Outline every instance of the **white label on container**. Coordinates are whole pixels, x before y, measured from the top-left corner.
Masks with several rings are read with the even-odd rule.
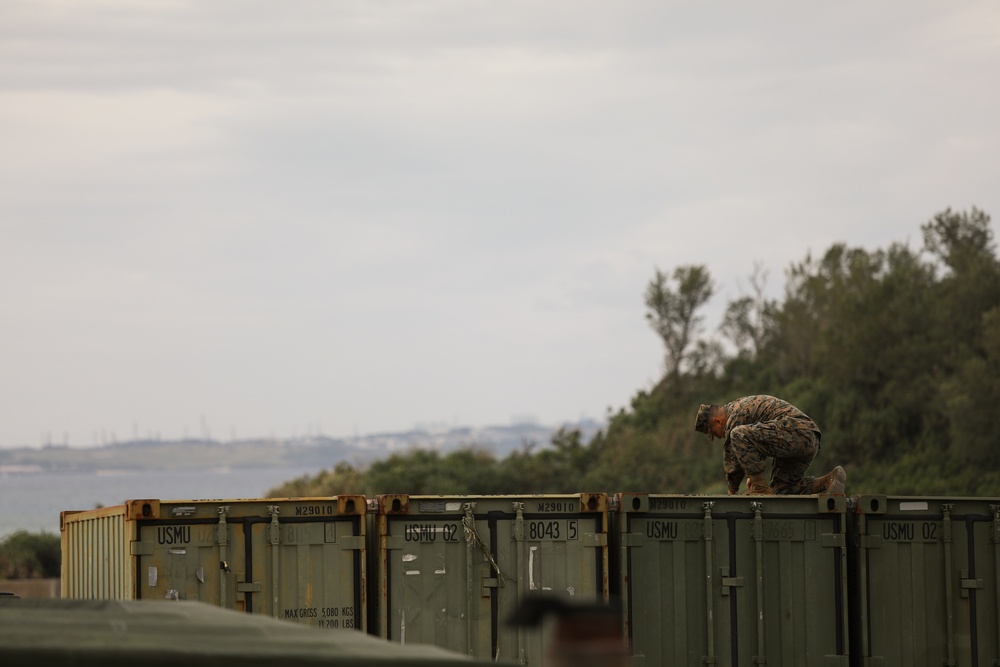
[[[151,565],[148,569],[148,587],[154,587],[157,585],[158,577],[158,572],[157,567]]]
[[[907,502],[901,502],[899,507],[900,511],[925,511],[929,509],[928,502],[924,501],[911,501]]]
[[[404,554],[402,557],[402,561],[405,562],[411,562],[417,559],[417,555],[415,554]]]
[[[445,506],[447,511],[451,512],[460,511],[462,507],[462,502],[446,502]]]

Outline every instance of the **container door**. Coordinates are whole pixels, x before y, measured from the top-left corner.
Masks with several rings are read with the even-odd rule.
[[[976,600],[975,604],[970,604],[970,609],[976,609],[976,618],[972,624],[978,639],[976,656],[980,665],[1000,665],[1000,498],[987,506],[992,515],[991,519],[975,519],[969,524],[971,535],[969,541],[972,559],[966,580],[970,597]]]
[[[543,666],[543,630],[512,627],[507,621],[526,595],[543,592],[604,601],[608,594],[606,496],[585,494],[574,496],[490,497],[384,496],[380,498],[381,569],[380,590],[385,597],[379,617],[381,636],[396,641],[430,643],[478,658]]]
[[[245,610],[247,598],[244,583],[246,579],[245,563],[246,543],[241,525],[224,522],[200,520],[155,520],[138,522],[138,541],[132,544],[132,553],[137,559],[136,599],[197,600],[227,608]]]
[[[989,665],[1000,664],[998,597],[997,552],[1000,541],[999,505],[980,499],[919,498],[864,496],[859,498],[858,570],[860,575],[857,615],[866,620],[858,625],[861,665]]]
[[[848,665],[844,497],[709,498],[621,495],[620,551],[624,570],[621,584],[626,606],[627,629],[637,665],[693,665],[712,664],[745,665]]]
[[[736,522],[736,540],[751,545],[746,551],[749,557],[742,569],[746,583],[742,611],[731,627],[740,621],[740,664],[817,665],[848,665],[847,628],[846,535],[845,498],[827,497],[838,505],[839,511],[817,515],[815,500],[810,507],[801,507],[797,499],[769,498],[751,502],[752,518]]]
[[[279,519],[276,511],[270,521],[261,521],[252,525],[254,562],[250,566],[255,581],[266,582],[261,593],[263,612],[277,618],[325,629],[365,629],[366,622],[361,593],[364,587],[362,564],[365,555],[364,534],[360,528],[361,517],[314,519]]]
[[[729,587],[720,589],[706,574],[718,572],[715,562],[717,550],[712,535],[714,526],[709,512],[707,523],[700,510],[702,503],[697,499],[678,498],[669,500],[627,495],[628,511],[622,514],[621,543],[622,592],[626,604],[627,634],[631,642],[635,666],[730,664],[728,646],[720,646],[716,636],[717,624],[714,618],[717,595],[729,593]],[[648,512],[651,503],[662,502],[662,511]]]
[[[497,575],[491,563],[488,544],[489,534],[487,522],[462,513],[462,503],[455,502],[446,514],[426,515],[387,515],[383,546],[386,569],[383,594],[387,594],[383,637],[403,643],[429,643],[474,656],[490,656],[492,643],[491,592],[497,584]],[[466,521],[470,529],[469,540],[465,534]],[[476,541],[475,535],[485,538]]]
[[[605,515],[603,511],[584,514],[579,512],[580,500],[543,498],[513,502],[514,512],[491,512],[486,516],[503,584],[493,589],[494,625],[499,627],[498,660],[543,665],[546,631],[510,627],[506,622],[526,597],[537,593],[554,594],[589,601],[602,601],[607,597]]]

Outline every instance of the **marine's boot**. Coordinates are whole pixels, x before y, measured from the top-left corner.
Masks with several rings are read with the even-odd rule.
[[[749,476],[748,490],[746,495],[774,495],[773,491],[770,487],[763,473],[758,473]]]
[[[812,484],[811,493],[845,494],[846,472],[842,466],[836,466],[835,468],[822,477],[816,478]]]

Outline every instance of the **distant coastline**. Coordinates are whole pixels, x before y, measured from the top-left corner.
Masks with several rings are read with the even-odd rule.
[[[50,445],[40,448],[0,448],[0,477],[68,472],[112,476],[152,470],[162,471],[205,470],[222,474],[229,471],[277,468],[324,469],[345,461],[359,467],[397,452],[404,452],[415,448],[436,450],[442,453],[469,447],[486,450],[501,458],[527,446],[538,448],[549,444],[553,434],[561,428],[580,430],[587,441],[604,425],[588,419],[559,427],[525,424],[479,428],[454,428],[447,430],[420,430],[344,438],[317,436],[285,440],[255,439],[228,442],[188,439],[177,441],[131,441],[85,448]]]

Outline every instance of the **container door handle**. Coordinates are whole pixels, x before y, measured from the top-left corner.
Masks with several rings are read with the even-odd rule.
[[[756,576],[757,582],[756,591],[757,613],[757,655],[753,656],[752,663],[757,664],[764,664],[767,660],[765,655],[764,610],[764,591],[763,544],[764,540],[763,521],[761,512],[763,503],[758,501],[750,504],[754,510],[753,529],[753,538],[755,543],[756,561]]]
[[[943,518],[943,525],[942,530],[944,551],[945,605],[947,644],[947,658],[942,662],[946,666],[955,666],[954,629],[954,622],[952,610],[952,597],[953,593],[952,580],[952,525],[950,513],[954,506],[953,504],[945,504],[941,506]]]
[[[714,568],[714,542],[712,516],[712,510],[715,502],[706,502],[702,504],[704,510],[703,523],[704,545],[705,554],[706,588],[706,644],[707,655],[702,658],[703,664],[716,664],[714,629],[715,625],[714,614],[714,584],[713,580]]]
[[[993,532],[992,539],[994,546],[995,559],[994,560],[996,571],[994,575],[996,586],[997,615],[996,616],[998,624],[996,636],[998,645],[997,650],[997,657],[993,662],[993,666],[1000,666],[1000,505],[990,505],[993,515]]]
[[[271,546],[272,572],[272,597],[271,601],[273,618],[278,618],[279,614],[280,568],[280,528],[278,520],[279,508],[277,505],[271,505],[266,509],[271,516],[271,522],[269,528],[269,542]]]
[[[231,569],[228,563],[228,528],[226,518],[230,506],[220,506],[217,510],[219,517],[219,522],[217,528],[217,543],[219,547],[220,569],[225,573],[231,573]],[[227,588],[228,578],[224,574],[219,576],[220,584],[220,607],[224,608],[228,608],[227,597]]]

